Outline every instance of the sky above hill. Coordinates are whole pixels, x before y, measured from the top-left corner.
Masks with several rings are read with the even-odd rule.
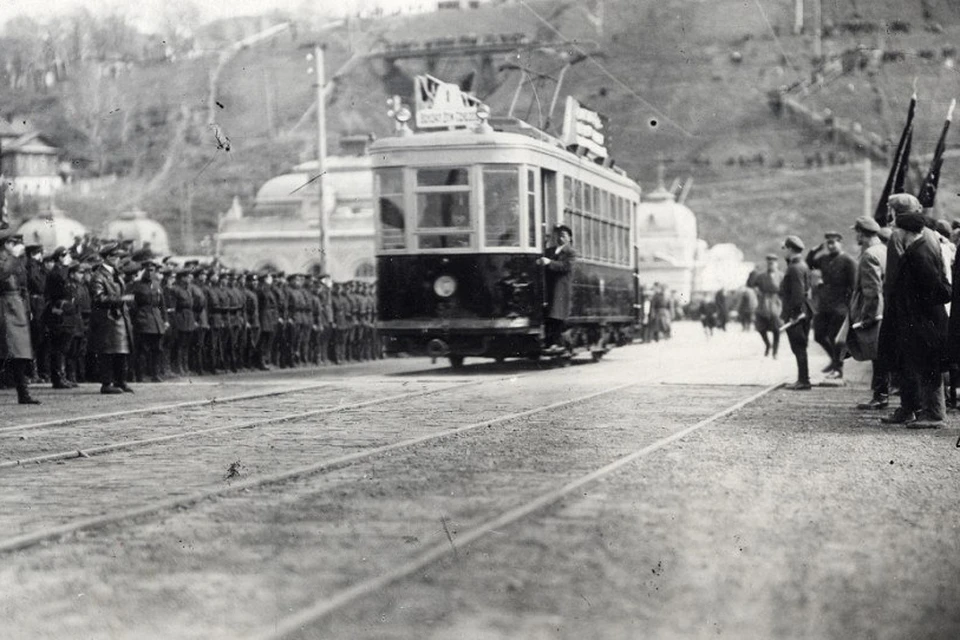
[[[270,12],[277,9],[291,11],[307,10],[330,15],[351,15],[381,7],[386,13],[403,10],[435,8],[437,2],[424,0],[197,0],[193,4],[198,8],[203,21],[233,16],[251,15]],[[190,0],[0,0],[0,28],[10,19],[18,15],[25,15],[41,21],[67,13],[78,7],[84,6],[96,14],[120,13],[139,26],[148,30],[160,22],[160,17],[181,2],[192,2]]]

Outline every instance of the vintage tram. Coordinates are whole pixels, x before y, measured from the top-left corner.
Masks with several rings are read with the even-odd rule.
[[[476,125],[412,132],[375,141],[370,150],[374,172],[378,321],[388,352],[445,357],[457,368],[469,356],[503,359],[510,357],[538,358],[544,351],[547,296],[543,268],[536,263],[555,224],[570,226],[577,257],[573,274],[573,307],[565,340],[577,351],[589,350],[597,359],[612,345],[629,341],[636,322],[638,302],[633,236],[640,187],[624,173],[516,119],[482,119]]]

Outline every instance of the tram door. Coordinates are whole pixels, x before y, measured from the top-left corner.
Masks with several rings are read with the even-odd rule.
[[[541,207],[540,214],[542,246],[545,248],[550,238],[554,225],[558,223],[557,180],[557,172],[541,169]]]

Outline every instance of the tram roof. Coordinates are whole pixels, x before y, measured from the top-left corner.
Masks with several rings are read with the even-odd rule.
[[[432,131],[418,131],[412,134],[381,138],[372,143],[369,150],[375,168],[385,165],[380,162],[383,156],[378,157],[378,152],[389,150],[406,150],[429,149],[438,147],[466,149],[478,147],[532,149],[548,153],[562,159],[584,165],[615,180],[629,182],[639,190],[639,185],[618,167],[605,167],[587,159],[566,148],[561,140],[516,118],[490,118],[489,123],[493,130],[480,132],[470,128],[448,129]]]

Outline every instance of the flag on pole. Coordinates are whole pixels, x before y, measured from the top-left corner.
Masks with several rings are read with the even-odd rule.
[[[934,154],[929,170],[918,194],[918,200],[925,209],[934,207],[937,193],[939,179],[943,162],[943,155],[946,145],[946,139],[956,102],[955,99],[951,101],[945,121]]]
[[[907,120],[902,131],[893,162],[874,214],[874,218],[880,226],[887,226],[887,200],[891,194],[902,192],[907,169],[909,164],[909,154],[912,137],[912,130],[917,101],[917,96],[915,91],[911,98],[908,110]]]

